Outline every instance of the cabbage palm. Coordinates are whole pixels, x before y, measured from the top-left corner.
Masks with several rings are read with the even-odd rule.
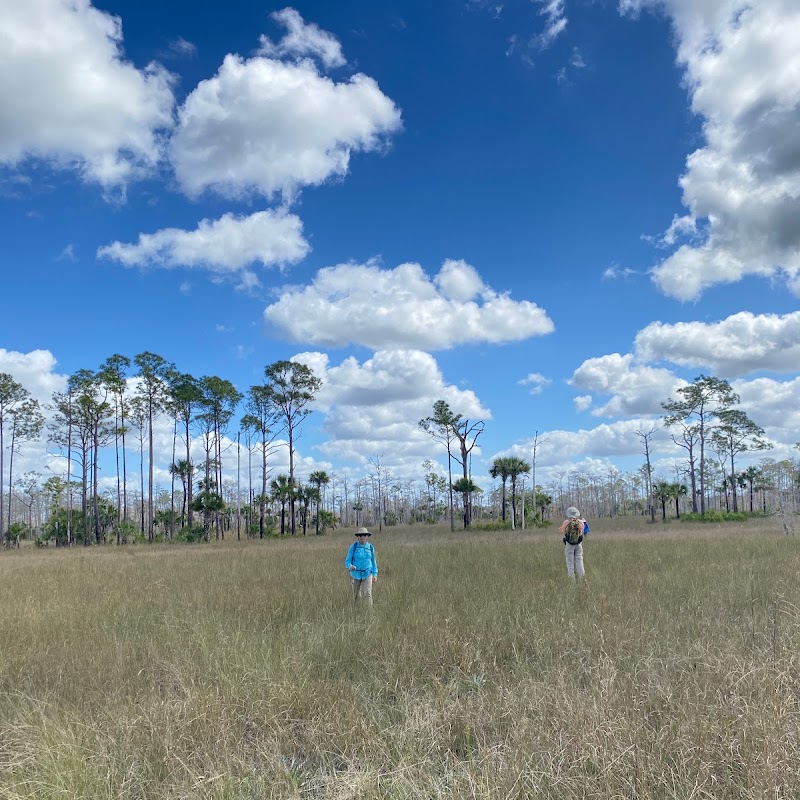
[[[494,459],[490,468],[489,473],[493,479],[500,478],[502,486],[501,519],[505,522],[506,516],[506,482],[510,475],[508,467],[507,459],[500,457]]]
[[[330,483],[330,478],[326,472],[322,470],[318,470],[311,473],[308,480],[316,486],[316,498],[315,496],[316,510],[315,534],[319,536],[320,506],[323,498],[322,487]]]
[[[271,499],[280,503],[281,507],[281,524],[280,531],[282,537],[285,533],[285,518],[286,506],[290,499],[294,494],[292,491],[292,481],[287,475],[278,475],[276,479],[272,480],[270,484],[271,495]]]

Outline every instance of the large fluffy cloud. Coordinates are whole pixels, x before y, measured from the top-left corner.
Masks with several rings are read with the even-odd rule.
[[[160,133],[172,126],[173,98],[170,76],[158,64],[139,69],[123,59],[121,20],[92,7],[89,0],[26,0],[4,3],[0,20],[0,97],[4,122],[0,127],[0,163],[16,166],[30,157],[45,158],[60,166],[77,166],[87,179],[109,187],[121,185],[139,172],[153,168],[161,157]]]
[[[215,76],[198,84],[178,111],[178,125],[171,142],[171,156],[178,182],[184,191],[194,197],[208,188],[230,198],[253,192],[268,197],[278,193],[289,199],[303,186],[317,185],[334,176],[346,175],[352,152],[371,151],[383,147],[388,136],[401,128],[401,113],[371,77],[359,73],[339,83],[320,73],[311,58],[293,62],[262,56],[245,59],[229,53]]]
[[[796,372],[800,361],[800,311],[781,316],[775,314],[757,315],[747,312],[740,312],[716,323],[690,322],[671,324],[656,322],[649,324],[636,335],[636,356],[642,361],[649,362],[666,360],[685,367],[707,368],[716,375],[728,378],[760,370],[773,370],[779,372]]]
[[[515,300],[486,286],[474,268],[463,261],[447,261],[432,280],[417,263],[404,264],[392,269],[383,269],[376,265],[341,265],[320,270],[310,285],[286,289],[279,300],[265,309],[265,319],[293,340],[319,346],[334,347],[354,343],[377,349],[393,347],[404,348],[444,349],[467,343],[520,341],[553,331],[553,323],[544,311],[533,302]]]
[[[632,354],[614,354],[585,360],[572,375],[571,384],[580,389],[611,396],[610,400],[591,412],[596,416],[623,416],[657,414],[662,412],[661,403],[674,395],[675,390],[686,383],[668,370],[637,363]]]
[[[707,286],[738,281],[748,275],[784,275],[795,292],[800,293],[800,128],[800,4],[792,0],[620,0],[622,11],[637,11],[646,7],[662,7],[671,17],[678,38],[678,62],[684,67],[693,111],[702,117],[705,145],[689,155],[681,184],[688,213],[679,227],[693,230],[695,235],[656,267],[652,275],[657,286],[667,294],[683,300],[696,299]]]
[[[136,245],[115,242],[98,250],[98,256],[114,259],[127,266],[206,268],[217,273],[242,273],[250,264],[259,263],[265,266],[297,262],[307,254],[309,246],[302,234],[302,223],[298,216],[281,211],[264,210],[245,217],[237,217],[228,213],[216,221],[202,220],[194,231],[171,228],[163,229],[153,234],[141,234]]]
[[[53,393],[66,390],[67,376],[56,371],[57,362],[52,353],[46,350],[36,350],[25,353],[0,348],[0,373],[5,373],[29,392],[30,398],[38,401],[43,414],[48,415],[47,405],[51,404]],[[50,470],[58,474],[65,468],[63,460],[49,451],[44,435],[39,441],[26,441],[19,443],[19,450],[14,457],[14,471],[17,478],[26,472],[35,471],[43,474]]]
[[[54,392],[63,391],[66,386],[66,376],[56,372],[56,359],[50,351],[44,350],[36,350],[26,353],[21,353],[0,348],[0,372],[7,373],[30,393],[31,397],[37,400],[42,404],[50,403]]]
[[[741,407],[755,423],[764,428],[768,439],[780,445],[774,455],[780,458],[796,457],[796,451],[791,452],[790,448],[798,441],[800,426],[800,377],[787,381],[778,381],[767,378],[759,378],[751,381],[734,381],[731,385],[741,398]]]
[[[430,354],[416,350],[390,350],[377,352],[363,363],[351,356],[337,365],[331,365],[327,355],[316,352],[299,354],[292,359],[307,364],[322,381],[322,387],[316,399],[316,406],[324,415],[327,441],[321,448],[324,453],[337,459],[364,464],[373,456],[381,456],[396,469],[409,475],[417,473],[422,460],[431,456],[432,449],[431,438],[418,428],[419,420],[430,415],[437,400],[444,399],[453,411],[469,419],[490,420],[491,414],[472,391],[459,389],[446,383],[437,362]]]

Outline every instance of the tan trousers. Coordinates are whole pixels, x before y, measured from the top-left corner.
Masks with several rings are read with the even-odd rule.
[[[354,603],[358,603],[360,596],[363,602],[368,607],[372,607],[372,575],[369,575],[362,579],[353,578],[352,581]]]

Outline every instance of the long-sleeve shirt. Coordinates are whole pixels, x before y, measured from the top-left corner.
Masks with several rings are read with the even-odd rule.
[[[375,550],[372,544],[368,542],[363,543],[355,542],[349,548],[344,564],[351,577],[361,580],[370,575],[378,577],[378,568],[375,554]],[[351,565],[356,568],[351,570]]]
[[[583,523],[583,532],[584,536],[590,532],[590,528],[587,521],[583,518],[577,518],[579,522]],[[559,531],[563,536],[566,532],[567,526],[571,519],[567,518],[561,523]]]

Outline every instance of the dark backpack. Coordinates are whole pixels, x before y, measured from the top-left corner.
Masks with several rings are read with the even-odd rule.
[[[564,540],[566,544],[575,545],[579,544],[583,541],[584,526],[581,520],[573,518],[569,520],[565,530]]]

